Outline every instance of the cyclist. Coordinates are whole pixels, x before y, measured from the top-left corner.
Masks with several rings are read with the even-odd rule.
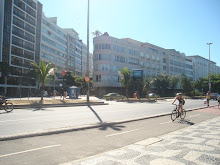
[[[179,117],[180,110],[181,108],[181,114],[183,111],[183,106],[185,103],[185,102],[184,98],[183,98],[181,93],[177,93],[175,98],[172,104],[174,104],[174,103],[177,99],[179,101],[179,105],[177,109],[178,111],[178,115]]]

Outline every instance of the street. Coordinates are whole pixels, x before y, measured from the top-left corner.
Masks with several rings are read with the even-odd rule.
[[[16,109],[11,113],[4,113],[4,110],[0,115],[0,136],[5,136],[15,134],[19,134],[32,132],[36,132],[50,129],[65,128],[84,125],[101,123],[106,122],[111,122],[115,121],[124,120],[149,116],[166,113],[170,113],[173,109],[175,107],[171,104],[173,100],[168,100],[166,101],[159,101],[155,103],[124,103],[112,101],[104,101],[110,104],[108,105],[95,106],[89,107],[85,106],[73,107],[56,107],[51,108],[49,107],[42,110],[30,109]],[[187,99],[184,108],[189,109],[201,107],[207,106],[203,103],[203,100],[195,100]],[[211,101],[210,105],[214,105],[218,103],[214,101]]]
[[[105,152],[120,148],[146,139],[160,136],[186,127],[190,127],[204,121],[220,116],[220,110],[216,107],[212,107],[210,108],[197,110],[188,112],[184,121],[180,121],[178,118],[175,122],[171,122],[170,116],[165,116],[154,118],[133,122],[126,123],[91,129],[79,131],[57,134],[45,136],[40,136],[29,138],[5,141],[0,141],[1,150],[0,151],[0,164],[9,165],[17,165],[24,164],[41,165],[60,164],[81,159],[82,162],[84,157],[85,158]],[[182,137],[187,136],[187,133],[183,133]],[[219,128],[215,130],[215,131],[219,131]],[[219,153],[219,150],[216,151]]]

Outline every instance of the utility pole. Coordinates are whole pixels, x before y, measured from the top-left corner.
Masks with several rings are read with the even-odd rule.
[[[88,10],[87,25],[87,72],[86,76],[89,77],[89,0],[88,1]],[[87,97],[87,104],[89,107],[89,82],[86,84],[88,84]]]
[[[208,75],[209,79],[208,77],[209,83],[209,91],[211,94],[211,87],[210,74],[210,45],[214,43],[207,43],[208,46],[209,44],[209,58],[208,71]]]

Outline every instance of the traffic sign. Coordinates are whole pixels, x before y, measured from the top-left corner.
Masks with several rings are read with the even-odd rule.
[[[85,77],[85,81],[88,82],[90,81],[89,77]]]
[[[65,70],[64,71],[63,69],[62,74],[64,77],[67,72],[66,70]]]
[[[85,77],[85,81],[88,82],[90,81],[89,77]]]

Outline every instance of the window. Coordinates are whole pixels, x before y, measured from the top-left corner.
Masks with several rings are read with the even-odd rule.
[[[110,61],[111,60],[111,56],[107,54],[95,54],[94,59],[96,61],[101,60],[106,61]]]
[[[115,58],[114,61],[122,63],[126,63],[127,62],[127,58],[122,56],[116,56],[115,54]]]
[[[163,59],[163,63],[166,63],[166,59],[164,57]]]
[[[129,49],[128,52],[130,55],[137,56],[139,55],[139,52],[135,50],[131,49]]]
[[[113,75],[113,81],[115,82],[119,82],[119,76],[117,75]]]
[[[139,60],[138,59],[130,58],[128,60],[129,64],[138,65],[139,65]]]

